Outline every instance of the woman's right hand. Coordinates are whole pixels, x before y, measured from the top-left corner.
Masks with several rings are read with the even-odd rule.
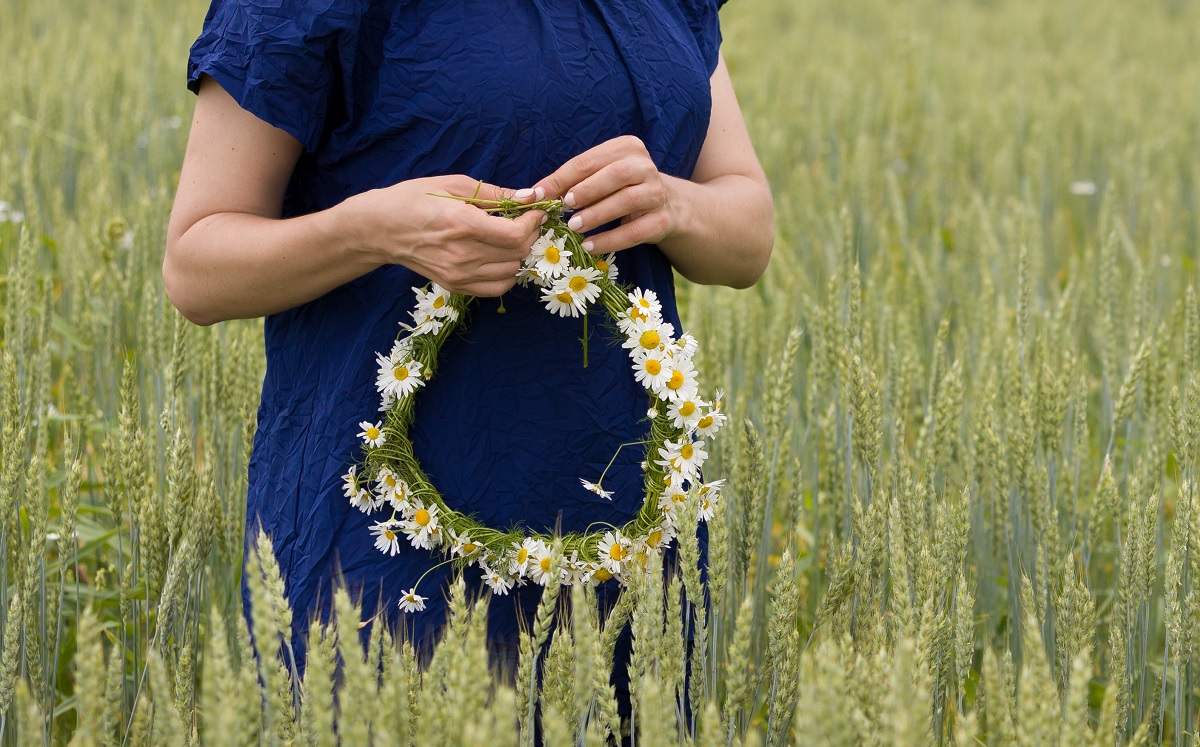
[[[390,187],[366,191],[343,202],[359,245],[379,264],[401,264],[451,291],[482,297],[498,297],[514,285],[520,264],[538,235],[545,216],[543,211],[531,210],[514,219],[492,215],[473,205],[440,195],[469,196],[475,194],[482,199],[499,199],[513,196],[511,190],[480,182],[466,175],[447,175],[402,181]]]

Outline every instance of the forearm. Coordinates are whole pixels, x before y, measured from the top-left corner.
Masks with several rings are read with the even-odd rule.
[[[766,269],[774,239],[774,208],[769,186],[742,174],[726,174],[701,183],[664,175],[675,222],[670,235],[657,244],[682,276],[693,282],[745,288],[754,284]]]
[[[167,292],[173,303],[192,321],[204,325],[229,319],[259,317],[303,304],[379,266],[379,262],[360,248],[348,227],[345,203],[330,209],[295,218],[275,219],[247,213],[221,212],[201,218],[168,243],[163,272]]]

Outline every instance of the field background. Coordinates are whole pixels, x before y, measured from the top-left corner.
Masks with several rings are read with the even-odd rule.
[[[705,675],[683,683],[681,653],[651,613],[680,602],[643,588],[633,614],[636,635],[656,644],[639,659],[638,708],[669,718],[633,719],[640,744],[669,744],[694,727],[701,743],[840,744],[1109,744],[1130,739],[1192,745],[1197,721],[1200,608],[1196,469],[1200,437],[1200,304],[1193,289],[1200,225],[1200,7],[1186,1],[734,0],[722,12],[725,56],[776,199],[778,240],[767,277],[750,291],[680,286],[685,323],[700,338],[702,382],[729,391],[732,416],[711,470],[732,477],[715,529],[713,604],[696,667]],[[266,698],[251,698],[257,671],[238,613],[246,460],[262,371],[261,322],[191,327],[164,300],[160,275],[163,235],[194,98],[183,89],[186,53],[206,10],[201,2],[6,0],[0,6],[0,314],[0,726],[5,744],[330,743],[329,682],[308,682],[297,702],[281,693],[281,668],[262,664]],[[342,743],[518,741],[510,716],[540,702],[549,741],[600,741],[610,709],[603,686],[566,696],[565,657],[607,642],[596,621],[580,622],[546,661],[547,688],[479,690],[480,670],[464,679],[447,654],[422,681],[400,653],[390,681],[370,682],[360,655],[350,702],[367,704],[338,720]],[[273,612],[256,638],[287,624],[268,552],[251,563],[257,598]],[[479,665],[475,627],[462,621],[451,644],[461,660]],[[670,720],[685,689],[703,708]],[[349,638],[328,630],[321,645],[349,653]]]

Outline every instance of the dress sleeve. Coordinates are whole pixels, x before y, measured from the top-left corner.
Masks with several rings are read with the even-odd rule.
[[[264,121],[293,135],[309,151],[315,150],[322,137],[337,75],[334,68],[338,58],[337,48],[348,18],[328,10],[331,4],[302,0],[212,0],[199,36],[190,49],[187,67],[187,86],[194,92],[198,91],[201,76],[206,73],[219,83],[243,108]]]
[[[694,11],[692,17],[692,28],[697,38],[698,45],[709,75],[714,72],[718,62],[718,55],[722,39],[718,10],[729,0],[691,0]]]

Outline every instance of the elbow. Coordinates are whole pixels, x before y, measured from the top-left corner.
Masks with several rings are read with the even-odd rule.
[[[178,265],[173,249],[172,242],[168,239],[162,267],[162,276],[165,294],[174,307],[189,321],[199,326],[209,326],[220,321],[197,301],[194,286],[185,273]]]
[[[775,238],[775,219],[773,198],[769,188],[764,183],[763,196],[761,202],[763,215],[756,223],[760,230],[754,240],[750,242],[746,249],[746,255],[742,265],[744,271],[735,278],[731,278],[730,287],[741,290],[750,288],[757,284],[765,273],[773,251]]]

